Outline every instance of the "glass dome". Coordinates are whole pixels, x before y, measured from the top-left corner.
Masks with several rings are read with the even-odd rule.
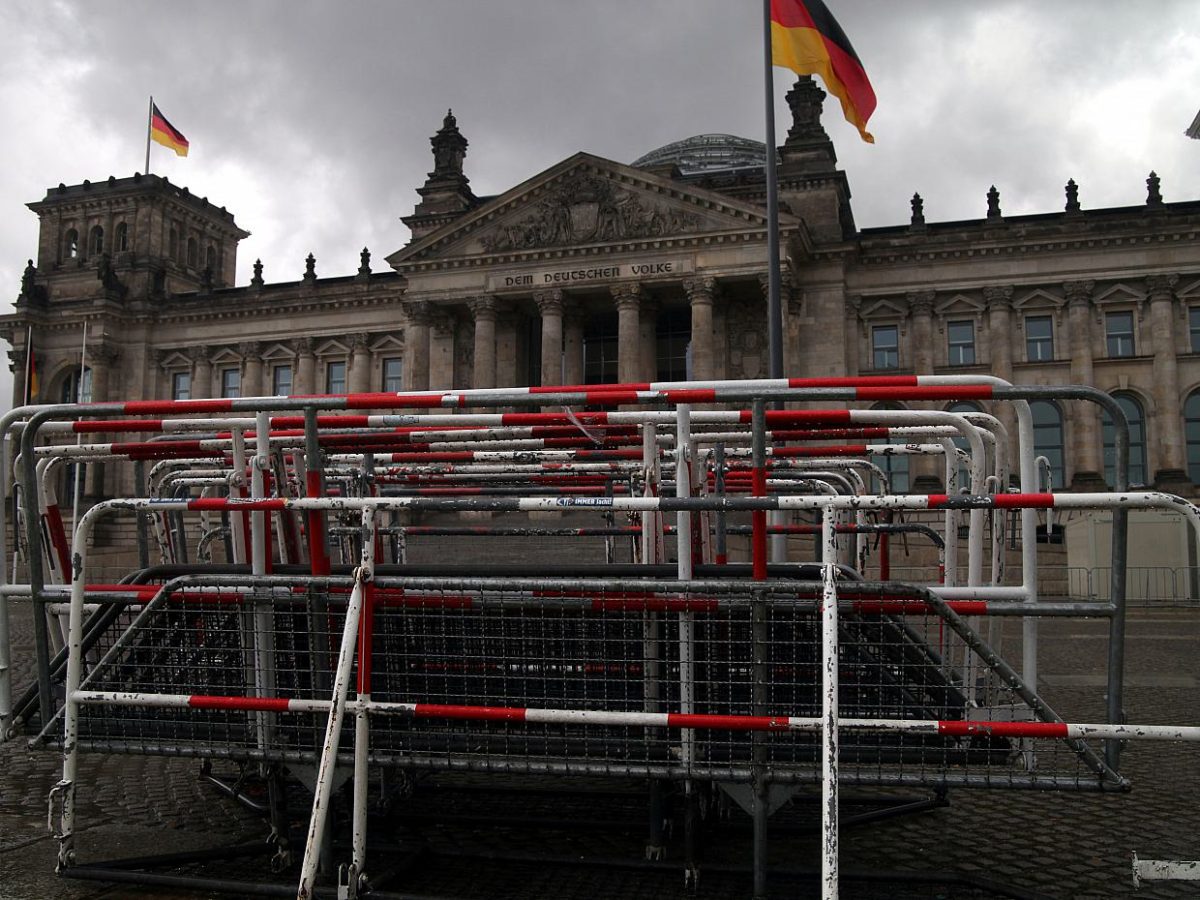
[[[727,134],[702,134],[667,144],[648,153],[636,160],[632,165],[636,167],[647,167],[670,163],[677,165],[683,175],[740,168],[766,166],[765,143]]]

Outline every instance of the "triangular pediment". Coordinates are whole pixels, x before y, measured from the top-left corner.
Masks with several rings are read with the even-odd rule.
[[[1118,283],[1099,293],[1092,300],[1097,306],[1104,305],[1135,304],[1144,301],[1144,294],[1136,291],[1124,284]]]
[[[417,264],[449,260],[502,258],[509,260],[572,248],[575,252],[610,251],[614,245],[632,250],[645,246],[662,247],[703,236],[764,231],[767,223],[765,209],[619,163],[580,152],[501,195],[488,200],[474,210],[390,255],[387,261],[400,271]],[[800,219],[781,212],[779,225],[784,232],[800,227]]]
[[[1053,309],[1061,308],[1066,301],[1042,289],[1037,288],[1013,300],[1013,308],[1020,311],[1030,310]]]

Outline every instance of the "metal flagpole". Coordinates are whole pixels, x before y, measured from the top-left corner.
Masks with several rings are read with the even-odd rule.
[[[779,272],[780,256],[778,226],[778,204],[776,162],[771,23],[771,0],[763,0],[764,77],[765,81],[767,214],[768,244],[768,323],[769,345],[769,378],[781,378],[783,374],[782,345],[782,317]]]
[[[146,151],[145,152],[145,173],[150,174],[150,154],[151,136],[154,104],[152,94],[149,101],[147,124]]]
[[[763,25],[766,134],[766,158],[768,253],[768,305],[769,377],[783,378],[783,345],[780,277],[780,254],[778,224],[778,190],[776,168],[776,148],[774,106],[772,40],[771,27],[771,0],[763,0]],[[787,550],[786,535],[775,534],[770,541],[771,562],[785,562]],[[783,524],[783,517],[777,510],[768,515],[769,523],[777,526]],[[777,402],[776,408],[783,408]]]

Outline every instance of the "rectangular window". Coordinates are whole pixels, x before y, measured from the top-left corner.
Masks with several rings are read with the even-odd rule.
[[[1105,319],[1105,326],[1107,349],[1108,357],[1132,357],[1135,351],[1134,342],[1133,312],[1115,312],[1106,314]]]
[[[1027,352],[1027,360],[1031,362],[1040,361],[1050,361],[1054,359],[1052,318],[1048,316],[1030,316],[1025,318],[1025,325]]]
[[[1190,348],[1192,353],[1200,353],[1200,307],[1189,307],[1189,320]]]
[[[291,365],[285,364],[275,366],[272,372],[272,393],[276,396],[289,396],[292,392],[292,386],[293,378]]]
[[[346,381],[347,367],[345,361],[327,362],[326,373],[326,394],[342,394],[346,393]]]
[[[615,316],[589,319],[584,336],[584,381],[588,384],[606,384],[618,382],[618,347],[617,320]]]
[[[190,372],[178,372],[173,374],[172,379],[172,400],[191,400],[191,376]]]
[[[658,317],[656,335],[656,378],[660,381],[682,381],[688,379],[688,356],[691,333],[690,308],[667,310]]]
[[[399,357],[391,357],[382,359],[382,391],[392,393],[397,393],[403,391],[403,359]]]
[[[228,368],[221,370],[221,396],[224,398],[238,398],[241,396],[240,389],[240,382],[241,374],[238,368]]]
[[[875,326],[872,331],[873,369],[893,369],[899,367],[898,337],[898,326],[890,325],[888,326]]]
[[[952,321],[947,324],[948,340],[948,361],[951,366],[966,365],[974,365],[976,361],[974,338],[974,323],[970,321]]]

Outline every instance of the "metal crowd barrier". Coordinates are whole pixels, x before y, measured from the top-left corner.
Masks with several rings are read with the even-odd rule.
[[[64,754],[63,777],[50,796],[63,875],[103,877],[77,858],[79,755],[90,751],[179,755],[256,765],[267,780],[277,868],[299,860],[297,897],[313,896],[329,857],[328,822],[339,765],[352,771],[352,851],[336,877],[344,897],[379,893],[368,879],[368,773],[375,769],[604,776],[649,781],[647,851],[661,853],[668,784],[680,786],[686,877],[697,878],[699,806],[712,791],[724,792],[754,818],[754,895],[765,896],[769,811],[803,784],[822,786],[822,894],[837,896],[839,785],[1122,790],[1121,740],[1200,740],[1196,727],[1124,725],[1122,709],[1126,510],[1173,509],[1200,525],[1200,511],[1176,496],[1127,490],[1128,431],[1120,407],[1094,388],[1014,387],[991,377],[917,377],[657,384],[22,407],[0,420],[4,435],[19,435],[17,536],[28,582],[0,585],[0,721],[9,735],[32,724]],[[1098,402],[1115,422],[1118,491],[1099,495],[1040,492],[1028,400],[1049,398]],[[1036,621],[1043,616],[1107,616],[1110,628],[1106,723],[1068,723],[1037,694]],[[1037,597],[1037,513],[1063,509],[1110,509],[1114,518],[1110,601],[1047,602]],[[80,461],[132,466],[139,494],[95,504],[68,533],[54,495],[55,467]],[[508,564],[412,566],[406,558],[409,538],[523,537],[534,551]],[[917,531],[933,543],[935,560],[923,584],[863,580],[872,537]],[[89,561],[96,523],[125,514],[138,523],[138,549],[126,584],[97,584]],[[871,458],[899,453],[940,457],[948,490],[940,495],[895,495]],[[33,600],[37,680],[13,704],[7,597]],[[962,400],[1010,401],[1017,435],[990,414],[888,409],[768,409],[766,404]],[[599,517],[596,525],[420,525],[411,516],[567,513]],[[536,560],[536,540],[551,537],[604,539],[604,563],[554,569]],[[288,768],[313,792],[303,851],[291,845],[283,784]],[[995,622],[1009,615],[1023,620],[1021,664],[1012,666],[994,648]],[[1005,584],[1006,517],[1018,515],[1019,583]],[[939,512],[942,530],[889,521],[890,515]],[[150,438],[71,445],[45,442],[83,434]],[[730,562],[728,540],[749,533],[748,565]],[[1019,490],[1007,493],[1009,451],[1016,453]],[[959,563],[959,521],[966,522],[966,563]],[[615,563],[619,541],[634,564]],[[960,464],[970,482],[957,493]]]

